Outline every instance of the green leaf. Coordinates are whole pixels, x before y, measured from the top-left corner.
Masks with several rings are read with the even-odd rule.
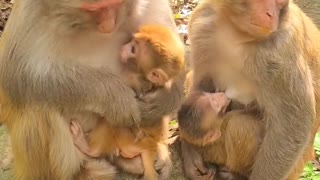
[[[173,120],[169,122],[169,125],[176,125],[177,123],[177,121],[175,120]]]
[[[182,18],[181,14],[174,14],[174,18],[177,19]]]
[[[320,180],[320,175],[314,175],[316,176],[312,176],[312,180]]]

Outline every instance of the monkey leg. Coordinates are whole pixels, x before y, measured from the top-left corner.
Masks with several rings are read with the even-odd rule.
[[[315,159],[314,148],[313,143],[314,145],[314,140],[320,124],[320,119],[318,116],[315,120],[312,133],[311,134],[310,141],[302,156],[303,157],[300,157],[296,164],[294,168],[289,175],[288,180],[295,180],[299,179],[299,178],[302,173],[305,166],[308,162],[313,160]]]
[[[89,175],[85,166],[81,166],[84,159],[83,154],[74,146],[72,137],[69,128],[69,124],[60,114],[52,109],[43,109],[46,107],[35,107],[29,106],[23,109],[8,108],[7,119],[11,119],[7,123],[12,145],[12,150],[14,157],[13,168],[15,180],[31,180],[40,179],[53,180],[57,179],[66,180],[71,180],[78,176],[84,177],[81,179],[90,179]],[[101,169],[105,169],[106,165],[95,165],[90,172],[96,172]],[[111,173],[106,176],[111,177],[115,173],[108,171],[110,172],[100,172],[100,174]],[[89,167],[90,164],[86,165]]]
[[[155,169],[154,166],[156,158],[157,152],[158,151],[151,150],[147,150],[143,152],[142,151],[142,155],[141,153],[144,169],[144,180],[157,180],[158,178],[158,174]]]

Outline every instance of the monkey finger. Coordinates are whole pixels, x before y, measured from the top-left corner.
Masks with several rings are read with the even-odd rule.
[[[212,169],[211,169],[207,171],[209,172],[208,173],[204,175],[202,175],[203,179],[206,180],[213,180],[215,176],[216,172]]]
[[[70,124],[70,128],[72,135],[77,136],[79,134],[80,130],[76,122],[77,121],[71,121]]]
[[[215,175],[214,171],[208,171],[208,173],[204,174],[203,174],[197,169],[193,169],[193,171],[188,173],[187,173],[189,178],[192,180],[212,180],[214,179],[214,175]]]
[[[208,170],[207,166],[206,168],[203,162],[202,161],[202,160],[197,159],[194,161],[194,165],[199,171],[200,172],[203,174],[207,174]]]

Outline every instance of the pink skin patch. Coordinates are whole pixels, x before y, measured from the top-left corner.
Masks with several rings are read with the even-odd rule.
[[[122,0],[101,0],[101,1],[94,3],[83,3],[81,7],[81,9],[89,11],[95,11],[103,9],[105,9],[115,6],[119,6],[122,2]]]
[[[96,13],[97,17],[98,26],[98,30],[103,33],[111,33],[113,30],[115,26],[116,22],[116,18],[117,10],[120,5],[122,2],[122,0],[101,0],[101,1],[94,3],[83,3],[80,8],[91,13]]]

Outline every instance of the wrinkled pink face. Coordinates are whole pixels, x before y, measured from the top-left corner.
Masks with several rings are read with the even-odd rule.
[[[97,30],[102,33],[110,33],[114,30],[116,23],[117,16],[117,12],[122,3],[122,0],[100,0],[96,2],[83,2],[79,8],[86,12],[96,21],[97,25]]]
[[[225,112],[230,102],[230,101],[224,93],[204,93],[204,95],[199,98],[198,102],[201,108],[208,109],[206,110],[212,111],[213,115],[213,117]]]
[[[279,19],[281,11],[289,4],[289,0],[234,0],[235,6],[242,10],[236,11],[235,17],[231,17],[233,23],[237,25],[240,29],[247,32],[252,35],[259,37],[259,36],[264,37],[269,35],[277,30],[279,25]],[[243,6],[240,8],[238,7]]]

